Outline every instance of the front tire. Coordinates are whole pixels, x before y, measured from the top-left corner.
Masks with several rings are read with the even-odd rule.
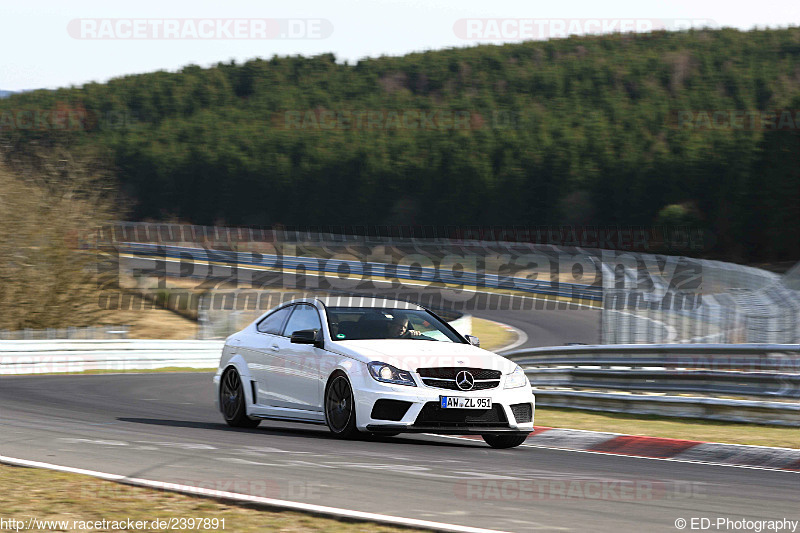
[[[354,438],[358,433],[356,422],[355,404],[351,385],[345,374],[337,371],[328,383],[325,394],[325,420],[328,427],[335,437],[345,439]]]
[[[247,415],[246,410],[244,390],[241,379],[236,369],[230,368],[223,374],[220,386],[220,408],[227,424],[232,427],[243,428],[255,428],[260,424],[260,420],[256,420],[250,419]]]
[[[494,434],[483,434],[482,437],[487,444],[496,449],[506,449],[516,447],[522,444],[527,438],[529,434],[514,434],[510,435]]]

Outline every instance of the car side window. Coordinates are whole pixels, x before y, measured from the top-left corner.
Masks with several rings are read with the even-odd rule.
[[[296,305],[295,308],[284,329],[284,335],[288,337],[295,331],[306,330],[321,330],[321,323],[319,314],[316,308],[310,305]]]
[[[282,327],[293,306],[287,306],[276,311],[264,318],[257,326],[257,330],[262,333],[266,333],[274,335],[281,335]]]

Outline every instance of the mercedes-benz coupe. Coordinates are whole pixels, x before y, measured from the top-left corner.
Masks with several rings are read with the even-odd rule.
[[[268,312],[226,340],[215,379],[217,404],[228,425],[236,427],[256,427],[262,419],[325,424],[336,437],[349,438],[362,432],[387,435],[411,432],[481,436],[491,447],[508,448],[520,445],[533,429],[535,399],[529,382],[520,366],[492,352],[480,348],[478,338],[458,333],[449,323],[427,309],[407,302],[355,297],[334,297],[294,300]]]

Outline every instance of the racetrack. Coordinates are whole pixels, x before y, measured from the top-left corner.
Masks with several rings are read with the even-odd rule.
[[[0,455],[153,480],[382,514],[506,531],[555,530],[621,531],[636,530],[675,531],[676,518],[798,518],[796,501],[800,501],[800,477],[792,472],[727,467],[529,447],[494,451],[480,441],[423,435],[343,441],[331,438],[325,427],[264,421],[256,430],[229,429],[213,406],[211,375],[203,373],[146,374],[0,377]],[[492,305],[487,295],[486,305],[479,301],[467,312],[516,327],[528,336],[522,347],[557,345],[573,342],[594,343],[599,342],[599,311],[585,308],[516,310]],[[386,297],[397,297],[397,289],[385,289]],[[144,261],[135,261],[137,267],[153,266]],[[89,491],[94,483],[87,477]]]
[[[798,519],[797,503],[800,499],[800,478],[798,473],[697,464],[527,447],[495,451],[481,442],[423,435],[343,441],[331,438],[325,427],[269,422],[254,430],[230,430],[213,407],[211,374],[202,373],[0,377],[0,455],[143,478],[370,512],[510,531],[551,530],[581,530],[604,531],[635,530],[676,531],[674,523],[677,518]]]

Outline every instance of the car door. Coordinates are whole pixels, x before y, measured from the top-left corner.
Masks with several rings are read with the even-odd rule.
[[[271,394],[276,406],[313,411],[321,411],[320,393],[318,384],[319,378],[319,358],[325,351],[310,344],[294,344],[290,342],[291,334],[296,331],[305,330],[315,330],[321,335],[322,327],[319,312],[312,304],[296,304],[284,328],[283,335],[285,342],[275,356],[275,363],[272,370],[275,375]]]
[[[284,326],[292,311],[293,306],[289,305],[273,312],[256,325],[256,333],[249,342],[247,346],[243,346],[247,352],[248,367],[254,381],[255,399],[254,403],[267,406],[275,404],[274,391],[280,376],[273,370],[281,363],[277,356],[280,350],[286,348],[289,342],[283,335]]]

